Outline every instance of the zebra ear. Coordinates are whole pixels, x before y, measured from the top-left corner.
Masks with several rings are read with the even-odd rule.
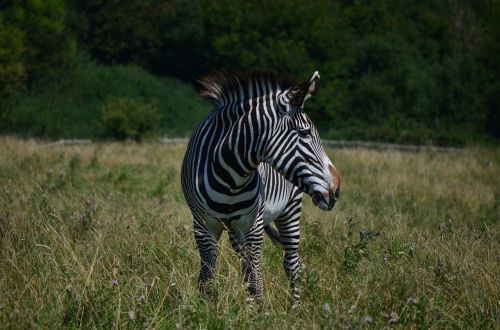
[[[319,90],[320,76],[318,71],[315,71],[315,72],[310,80],[308,90],[308,95],[312,96],[316,94],[318,91]]]
[[[295,106],[302,107],[305,101],[318,92],[319,88],[319,84],[320,76],[317,70],[313,75],[309,82],[303,83],[292,88],[287,94],[288,99],[290,104]]]

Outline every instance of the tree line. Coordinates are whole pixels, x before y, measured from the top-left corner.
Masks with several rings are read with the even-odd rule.
[[[217,68],[250,69],[273,69],[306,80],[316,70],[320,71],[323,83],[320,92],[307,110],[318,125],[323,135],[331,138],[362,139],[397,142],[448,144],[462,144],[478,140],[498,141],[500,134],[499,106],[500,84],[497,78],[500,68],[500,5],[494,0],[461,1],[363,0],[306,1],[164,0],[7,0],[0,5],[0,115],[5,129],[21,95],[25,95],[40,81],[58,81],[69,76],[84,53],[99,65],[112,66],[117,65],[138,66],[159,77],[169,76],[189,82]]]

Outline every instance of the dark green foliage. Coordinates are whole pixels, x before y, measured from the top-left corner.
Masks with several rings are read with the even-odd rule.
[[[73,11],[69,25],[76,31],[80,42],[87,51],[94,57],[106,63],[120,63],[127,64],[132,63],[155,71],[160,74],[171,73],[184,77],[192,77],[200,74],[198,53],[193,52],[200,46],[204,36],[202,1],[184,0],[170,0],[150,1],[128,0],[123,1],[91,0],[71,0],[70,5]]]
[[[0,12],[0,99],[4,99],[12,95],[13,91],[22,86],[25,79],[25,69],[21,57],[24,49],[23,42],[23,38],[24,34],[16,27],[6,22],[2,14]]]
[[[68,28],[66,22],[66,5],[64,0],[24,1],[6,0],[0,7],[0,34],[5,36],[0,38],[4,42],[0,42],[0,51],[2,62],[6,60],[15,60],[17,64],[25,74],[28,82],[39,78],[64,66],[70,62],[76,52],[76,43],[73,34]]]
[[[101,110],[101,119],[103,127],[103,133],[105,137],[114,139],[123,140],[131,138],[137,141],[143,140],[147,135],[152,134],[154,129],[158,124],[159,115],[158,114],[158,106],[154,104],[147,104],[141,103],[129,98],[113,98],[106,101]]]
[[[9,131],[10,122],[5,110],[10,106],[12,96],[17,92],[24,89],[31,82],[64,67],[71,61],[76,50],[76,44],[72,32],[67,29],[66,22],[66,6],[64,0],[28,1],[7,0],[0,3],[0,132]]]
[[[90,54],[93,60],[109,65],[121,64],[139,66],[157,75],[169,75],[191,82],[213,69],[223,68],[242,69],[274,69],[307,80],[315,70],[320,70],[323,90],[308,105],[307,110],[318,125],[323,137],[413,143],[459,145],[476,141],[498,141],[500,134],[499,100],[500,86],[497,77],[499,71],[500,7],[498,1],[404,1],[388,0],[366,1],[287,1],[139,0],[112,1],[96,0],[51,0],[22,2],[10,1],[0,6],[0,103],[4,110],[11,103],[13,91],[24,88],[28,82],[41,79],[46,86],[46,76],[62,66],[66,75],[75,75],[67,66],[74,58],[75,50]],[[160,117],[160,126],[170,126],[172,133],[185,135],[195,127],[189,112],[181,111],[183,101],[179,101],[178,107],[171,109],[178,114],[180,130],[173,129],[168,117]],[[84,113],[80,110],[67,117],[68,125],[72,125],[75,116],[92,118],[98,122],[98,112]],[[47,133],[48,128],[39,125],[36,133],[29,129],[23,133],[57,137],[61,130]],[[59,75],[50,88],[56,90],[70,78]],[[104,87],[96,102],[102,102],[102,98],[118,96]],[[75,136],[96,134],[87,127],[73,131]],[[0,129],[4,132],[11,124],[4,115]],[[161,98],[155,98],[161,114],[165,106]],[[35,83],[29,94],[39,94],[39,83]],[[51,108],[49,118],[57,117],[60,110]],[[11,126],[16,133],[24,126]],[[95,101],[88,96],[86,103]],[[152,100],[141,98],[146,104]]]
[[[78,65],[66,75],[56,75],[38,82],[28,91],[18,95],[7,113],[11,132],[17,132],[27,136],[34,136],[50,138],[93,138],[110,137],[119,139],[128,137],[138,139],[147,131],[158,134],[185,135],[196,125],[211,108],[198,98],[191,87],[172,79],[158,79],[139,68],[126,66],[101,66],[84,59],[79,61]],[[123,116],[124,121],[119,125],[117,116]],[[112,122],[120,127],[112,128]],[[136,113],[129,109],[136,109]]]
[[[15,90],[20,88],[24,85],[26,78],[26,72],[21,58],[23,51],[23,33],[16,27],[5,22],[3,15],[0,12],[0,131],[5,130],[8,126],[5,111],[10,97],[11,97]]]
[[[26,71],[30,80],[37,79],[66,65],[70,62],[76,51],[76,43],[73,35],[68,29],[66,25],[66,0],[46,0],[44,1],[16,1],[17,5],[14,5],[14,20],[24,33],[25,37],[25,51],[24,55]]]

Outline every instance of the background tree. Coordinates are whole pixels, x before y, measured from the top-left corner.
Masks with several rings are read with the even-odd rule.
[[[158,85],[144,86],[144,82],[161,81],[166,75],[189,83],[214,69],[272,69],[305,79],[315,70],[319,70],[323,79],[322,90],[307,109],[325,137],[415,143],[462,144],[474,141],[497,141],[500,137],[499,106],[500,84],[497,78],[499,72],[500,2],[492,0],[464,1],[449,0],[435,1],[357,0],[314,1],[160,0],[6,0],[0,6],[0,99],[4,121],[3,130],[23,131],[22,122],[11,118],[28,118],[31,126],[37,125],[37,113],[45,113],[44,105],[33,101],[27,109],[25,100],[32,96],[39,100],[52,98],[34,93],[50,93],[51,87],[83,83],[81,60],[89,58],[98,64],[82,65],[99,71],[119,65],[130,66],[130,72],[138,73],[132,66],[142,67],[157,79],[145,79],[142,73],[136,77],[137,90],[158,90]],[[157,99],[145,99],[137,94],[127,95],[125,90],[108,91],[115,97],[133,98],[136,102],[157,103],[160,109],[168,109]],[[98,84],[94,78],[93,85],[78,85],[66,90],[81,91],[82,98],[75,103],[88,104],[83,95],[93,95]],[[53,130],[42,129],[30,130],[42,135],[50,130],[53,137],[65,130],[63,125]],[[177,118],[175,112],[182,113],[182,105],[161,116],[164,125],[167,118]],[[171,97],[177,100],[194,98],[193,92]],[[87,118],[89,113],[79,115],[80,106],[72,117]],[[200,106],[196,114],[207,112],[208,105]],[[46,88],[32,87],[37,80]],[[93,100],[104,103],[106,95]],[[168,93],[179,94],[176,90],[168,89]],[[186,123],[178,123],[185,132]],[[78,52],[89,55],[74,57]],[[50,108],[54,114],[62,110]],[[83,127],[92,127],[90,120]],[[51,126],[50,122],[44,121],[43,126]],[[61,100],[71,98],[60,94]],[[103,107],[99,102],[93,109]]]

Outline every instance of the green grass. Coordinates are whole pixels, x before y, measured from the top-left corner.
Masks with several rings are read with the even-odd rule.
[[[383,152],[345,149],[328,151],[343,178],[343,191],[338,207],[332,212],[321,212],[306,197],[303,214],[301,255],[306,266],[302,273],[303,302],[297,314],[289,314],[290,302],[289,291],[281,260],[283,253],[266,238],[262,260],[265,285],[265,302],[262,308],[244,303],[245,291],[237,257],[232,252],[225,234],[221,242],[214,296],[208,299],[199,296],[196,288],[199,261],[192,232],[191,216],[181,194],[179,171],[185,145],[108,143],[80,146],[46,146],[35,141],[1,138],[0,144],[0,328],[142,328],[246,328],[362,328],[366,327],[496,329],[500,327],[500,225],[500,154],[497,149],[469,149],[457,154]]]

